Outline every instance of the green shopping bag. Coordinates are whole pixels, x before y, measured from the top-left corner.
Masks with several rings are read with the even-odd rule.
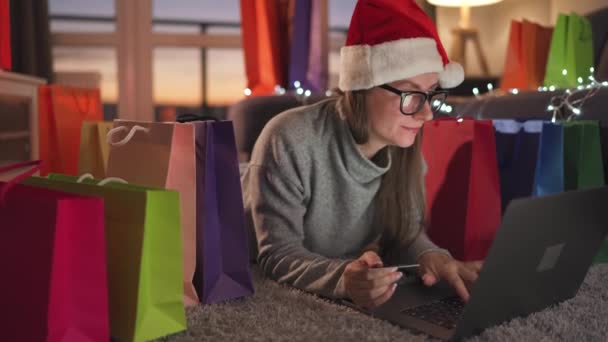
[[[598,123],[594,121],[572,121],[563,123],[564,129],[564,188],[566,191],[573,190],[580,190],[605,186],[604,171],[600,141],[600,131]],[[608,262],[608,240],[606,240],[600,250],[595,260],[596,263],[603,263]]]
[[[579,77],[583,79],[584,82],[588,82],[588,78],[591,74],[590,69],[593,65],[593,48],[591,24],[587,18],[571,13],[570,15],[560,14],[553,32],[544,81],[544,86],[555,86],[559,88],[565,88],[577,86]],[[562,74],[563,69],[567,69],[567,75]]]
[[[89,180],[79,184],[76,177],[53,174],[46,178],[33,177],[23,182],[29,185],[80,194],[103,197],[105,201],[105,210],[108,282],[110,309],[110,324],[111,336],[121,341],[146,341],[187,329],[183,304],[182,263],[181,231],[179,197],[177,192],[116,183],[97,185],[99,181]]]
[[[584,121],[579,121],[563,122],[564,130],[564,188],[566,191],[573,190],[580,190],[592,188],[601,187],[605,185],[604,172],[600,139],[600,130],[597,121]]]

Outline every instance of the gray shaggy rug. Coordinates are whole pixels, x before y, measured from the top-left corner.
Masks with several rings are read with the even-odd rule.
[[[428,336],[415,334],[383,321],[369,317],[354,310],[319,298],[292,288],[280,285],[263,277],[259,269],[254,266],[252,270],[256,292],[252,298],[236,300],[220,304],[191,308],[187,309],[188,331],[164,338],[160,341],[176,342],[181,341],[333,341],[430,341]],[[591,268],[576,297],[559,305],[531,315],[526,318],[518,318],[488,330],[470,341],[608,341],[608,265],[598,265]]]

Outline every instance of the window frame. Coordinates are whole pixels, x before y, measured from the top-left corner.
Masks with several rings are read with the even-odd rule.
[[[166,23],[167,21],[153,20],[152,0],[114,0],[115,12],[115,32],[51,32],[52,47],[111,47],[116,49],[118,89],[117,118],[130,120],[147,121],[154,121],[153,78],[153,65],[152,61],[153,49],[159,47],[178,47],[201,48],[205,56],[205,49],[214,48],[242,48],[242,39],[240,33],[178,33],[156,32],[153,27],[153,23]],[[332,50],[338,50],[345,42],[338,40],[332,40],[329,45]],[[328,0],[322,0],[323,17],[327,21]],[[207,91],[204,66],[203,66],[203,93]],[[50,15],[50,19],[67,19],[68,16]],[[323,25],[327,31],[325,35],[327,37],[329,33],[327,25]],[[203,94],[203,106],[207,97]],[[83,15],[80,20],[88,20]]]

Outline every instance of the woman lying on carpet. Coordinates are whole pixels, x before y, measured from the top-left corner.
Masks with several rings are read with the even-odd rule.
[[[392,296],[401,273],[384,265],[418,262],[424,284],[431,286],[441,279],[452,285],[464,301],[468,299],[468,289],[477,277],[482,262],[465,263],[453,259],[449,253],[433,244],[423,230],[425,202],[424,191],[424,162],[421,153],[421,128],[424,122],[431,120],[445,100],[446,92],[435,90],[439,86],[446,88],[458,86],[464,78],[462,66],[448,61],[432,21],[413,1],[359,0],[350,23],[346,45],[341,52],[339,95],[316,104],[287,111],[272,119],[265,127],[255,145],[249,167],[242,178],[246,213],[257,236],[260,266],[269,277],[298,288],[332,298],[349,298],[362,307],[372,308],[382,304]]]

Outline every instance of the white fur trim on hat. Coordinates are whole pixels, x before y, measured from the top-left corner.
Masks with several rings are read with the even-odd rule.
[[[451,67],[444,81],[448,82],[444,85],[443,73],[444,69],[442,59],[437,49],[436,42],[433,38],[412,38],[396,40],[375,45],[355,45],[342,47],[339,80],[339,88],[343,91],[367,89],[383,84],[415,76],[423,73],[434,72],[440,73],[440,85],[445,88],[454,84],[458,77],[458,70]],[[464,79],[464,74],[460,66],[461,75],[458,84]]]

